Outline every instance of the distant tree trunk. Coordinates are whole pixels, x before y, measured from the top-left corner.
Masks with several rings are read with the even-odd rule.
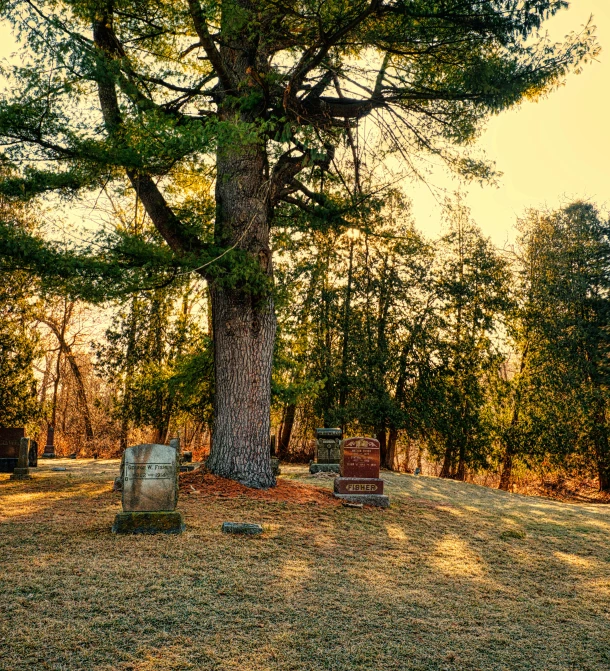
[[[398,430],[392,426],[389,431],[388,443],[387,452],[386,467],[392,470],[394,470],[396,466],[397,455],[396,454],[396,450],[398,434]]]
[[[125,353],[125,374],[123,388],[122,409],[120,431],[119,444],[121,452],[128,448],[129,428],[129,421],[128,408],[131,401],[131,389],[134,366],[134,353],[136,341],[137,317],[137,297],[132,297],[128,330],[127,345]]]
[[[350,240],[348,275],[344,311],[343,335],[342,358],[340,380],[339,407],[343,410],[346,404],[348,388],[349,341],[350,329],[352,280],[353,274],[353,262],[354,240]],[[342,424],[344,424],[344,419],[342,416]]]
[[[85,427],[86,440],[91,440],[94,436],[86,390],[81,372],[73,352],[70,345],[66,340],[66,318],[61,326],[49,319],[44,319],[43,322],[52,330],[58,341],[60,349],[60,354],[63,352],[69,365],[75,381],[76,390]],[[58,361],[58,372],[57,379],[59,379],[59,358]],[[55,417],[52,421],[55,423]]]
[[[445,453],[440,475],[439,477],[444,478],[453,478],[454,458],[454,446],[452,443],[448,443],[445,449]]]
[[[606,403],[601,394],[598,399],[595,414],[595,419],[593,429],[593,442],[595,449],[597,464],[600,491],[606,492],[610,490],[610,446],[608,438],[606,411]]]
[[[465,449],[463,445],[461,449],[460,448],[458,463],[454,476],[455,479],[461,481],[465,481],[466,479]]]
[[[380,462],[381,466],[389,468],[387,461],[388,454],[387,445],[387,441],[386,428],[384,424],[379,424],[375,429],[376,437],[379,442],[380,446]]]
[[[502,463],[502,470],[498,489],[506,491],[510,490],[515,452],[515,435],[519,422],[522,392],[521,383],[522,376],[525,370],[529,348],[529,342],[526,338],[526,342],[521,359],[519,372],[519,376],[516,389],[512,416],[507,437],[505,441],[505,452]]]
[[[297,406],[294,402],[285,406],[283,419],[280,431],[278,457],[283,459],[288,452],[291,436],[293,430]]]
[[[499,486],[498,487],[500,490],[509,491],[510,489],[512,479],[513,457],[512,451],[509,444],[506,449],[503,459],[502,465],[502,469]]]

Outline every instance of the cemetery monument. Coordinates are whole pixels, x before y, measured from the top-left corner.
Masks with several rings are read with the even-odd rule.
[[[155,444],[143,444],[125,449],[122,467],[122,500],[123,512],[117,514],[112,530],[115,533],[147,534],[162,533],[181,533],[185,527],[181,513],[176,509],[178,497],[178,455],[175,446]]]
[[[13,473],[18,464],[21,439],[25,437],[25,428],[0,428],[0,472],[7,473]],[[38,445],[36,441],[29,440],[28,467],[36,467],[38,462]]]
[[[380,449],[379,442],[375,439],[363,437],[357,437],[343,440],[341,444],[340,469],[340,476],[334,480],[334,496],[349,502],[385,507],[389,507],[389,497],[383,494],[384,486],[384,481],[379,478],[380,470]]]
[[[32,441],[28,438],[22,437],[20,441],[18,457],[18,461],[10,477],[11,480],[30,480],[32,477],[29,472],[29,454]]]
[[[329,472],[340,473],[340,447],[342,435],[342,430],[339,428],[316,428],[316,437],[315,460],[310,463],[310,473],[314,474],[320,472]]]

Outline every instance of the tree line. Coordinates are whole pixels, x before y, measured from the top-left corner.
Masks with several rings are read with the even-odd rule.
[[[599,52],[591,24],[553,44],[544,33],[545,22],[568,5],[561,0],[354,0],[225,0],[136,0],[7,0],[0,4],[0,19],[12,28],[19,54],[2,65],[0,101],[0,194],[15,205],[35,204],[54,230],[21,229],[9,215],[0,224],[0,253],[5,269],[36,276],[44,288],[69,301],[52,330],[57,352],[51,403],[58,405],[62,365],[75,380],[75,402],[83,404],[88,385],[80,384],[66,335],[72,300],[119,301],[121,314],[99,352],[99,366],[120,386],[121,413],[139,423],[150,421],[161,439],[173,414],[213,402],[213,437],[208,465],[213,472],[256,488],[276,484],[268,457],[272,401],[280,393],[287,399],[282,444],[303,393],[334,422],[372,421],[388,455],[394,450],[399,430],[420,434],[444,456],[443,472],[456,477],[483,458],[488,428],[479,411],[486,391],[479,379],[489,369],[496,311],[504,299],[500,268],[485,266],[486,245],[463,249],[463,261],[447,260],[446,274],[461,267],[462,280],[429,278],[438,295],[432,296],[418,276],[444,257],[424,258],[429,245],[410,233],[386,229],[376,219],[391,221],[388,190],[366,174],[374,162],[386,176],[391,162],[399,166],[395,179],[419,176],[431,155],[464,179],[493,181],[495,168],[470,150],[488,117],[550,92]],[[210,322],[197,337],[190,333],[192,301],[185,278],[206,283],[204,306]],[[310,282],[302,318],[291,316],[293,283]],[[194,374],[209,367],[210,353],[214,384],[202,383],[198,399],[188,400]],[[341,247],[347,252],[348,300],[334,277]],[[461,291],[467,278],[476,284],[477,304]],[[286,346],[292,336],[306,349],[294,358]],[[364,233],[364,241],[342,239],[354,227]],[[73,232],[75,208],[82,208],[83,225]],[[465,263],[471,253],[482,257],[475,271]],[[411,338],[396,349],[394,329]],[[187,298],[181,318],[175,311],[179,295]],[[417,289],[403,288],[403,276],[411,274]],[[314,317],[317,340],[304,333]],[[307,240],[319,256],[298,248]],[[366,370],[368,387],[355,386]],[[410,269],[399,259],[406,255],[414,262]],[[294,279],[292,268],[309,263]],[[200,343],[189,352],[190,336]]]
[[[610,490],[610,447],[608,438],[610,267],[610,225],[592,204],[577,201],[556,211],[528,211],[519,222],[516,244],[500,251],[480,231],[460,197],[446,200],[442,235],[433,241],[420,234],[411,218],[408,202],[397,192],[387,192],[383,206],[344,231],[306,231],[297,240],[278,230],[273,241],[277,257],[275,298],[279,326],[273,361],[271,428],[281,459],[310,459],[315,426],[341,426],[346,434],[363,433],[379,438],[384,467],[409,471],[416,452],[435,465],[439,476],[460,479],[483,473],[498,474],[500,488],[509,489],[515,472],[558,471],[597,478],[601,490]],[[0,367],[2,398],[0,424],[53,425],[65,452],[117,454],[137,437],[162,443],[178,433],[189,446],[209,445],[213,428],[214,382],[212,325],[208,285],[185,274],[163,287],[133,293],[97,307],[28,281],[10,282],[6,272],[0,297],[2,357]]]

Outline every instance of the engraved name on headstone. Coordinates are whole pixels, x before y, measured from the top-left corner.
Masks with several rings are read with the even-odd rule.
[[[177,456],[175,448],[171,446],[152,444],[144,444],[128,448],[125,452],[122,499],[124,512],[138,512],[171,511],[175,510],[177,502],[178,475]]]

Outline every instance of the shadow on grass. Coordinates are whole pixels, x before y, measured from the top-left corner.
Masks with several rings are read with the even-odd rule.
[[[610,667],[610,510],[529,499],[462,484],[401,476],[387,477],[393,508],[365,510],[185,496],[180,501],[189,530],[179,537],[113,537],[109,531],[120,496],[110,491],[110,482],[81,476],[78,482],[54,479],[43,498],[33,497],[30,512],[21,511],[28,490],[1,486],[0,497],[17,522],[0,528],[0,560],[12,570],[0,576],[1,637],[11,641],[4,663],[11,669],[174,671],[179,669],[316,670],[349,671],[407,669],[598,671]],[[220,527],[224,520],[260,522],[265,526],[264,536],[248,538],[221,534]],[[295,476],[315,485],[298,469]]]

